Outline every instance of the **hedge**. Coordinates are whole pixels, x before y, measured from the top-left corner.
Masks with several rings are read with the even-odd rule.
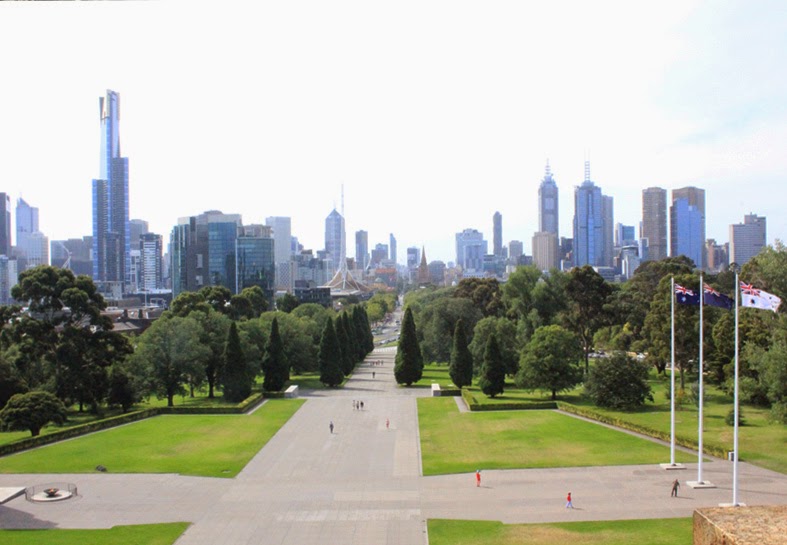
[[[577,406],[566,402],[558,401],[557,408],[562,411],[580,416],[617,427],[645,435],[668,442],[671,441],[670,433],[634,423],[598,412],[591,408]],[[728,449],[716,444],[709,443],[706,441],[703,442],[703,452],[719,458],[726,459]],[[699,448],[698,442],[694,439],[682,436],[676,434],[675,439],[676,444],[688,448],[695,450]]]
[[[470,390],[466,388],[462,388],[461,394],[464,401],[470,411],[484,411],[507,410],[533,410],[556,409],[558,404],[554,401],[535,402],[527,401],[516,401],[496,403],[491,404],[487,403],[479,403]]]

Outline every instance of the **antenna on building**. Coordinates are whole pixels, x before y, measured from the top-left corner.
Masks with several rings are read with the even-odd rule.
[[[341,214],[343,218],[345,217],[344,202],[344,185],[342,182],[341,187]]]
[[[585,170],[584,176],[584,180],[585,182],[589,182],[591,181],[590,174],[590,162],[591,161],[587,160],[585,161],[585,165],[584,172]]]
[[[546,161],[545,174],[545,178],[548,179],[552,177],[551,169],[548,157]]]

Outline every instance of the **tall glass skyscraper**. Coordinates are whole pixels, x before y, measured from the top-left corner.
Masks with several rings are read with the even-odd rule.
[[[650,187],[642,191],[642,224],[640,238],[647,240],[648,256],[639,256],[646,260],[660,260],[666,258],[668,254],[667,239],[667,190],[657,187]]]
[[[334,208],[325,221],[325,249],[332,261],[333,272],[339,269],[344,258],[346,249],[345,244],[345,224],[343,216]]]
[[[575,188],[575,213],[573,225],[574,240],[573,238],[574,265],[580,267],[585,265],[598,266],[603,266],[604,250],[604,240],[603,201],[601,189],[590,180],[589,163],[585,163],[585,179],[582,185]]]
[[[502,241],[502,216],[497,210],[493,216],[493,254],[498,257],[501,257],[503,254]]]
[[[128,158],[121,157],[119,134],[119,94],[108,89],[106,96],[99,98],[101,132],[99,178],[92,181],[93,214],[93,277],[96,282],[122,282],[127,285],[131,283],[129,209]]]
[[[538,215],[539,213],[539,232],[545,232],[554,233],[559,239],[558,189],[556,183],[553,178],[549,163],[547,161],[545,175],[540,185],[538,194],[539,198]]]
[[[12,244],[11,233],[11,209],[10,196],[4,192],[0,192],[0,255],[11,256],[11,248]]]
[[[705,190],[690,186],[678,189],[672,190],[672,205],[670,209],[670,256],[686,255],[693,260],[697,268],[706,270],[705,249]],[[680,204],[681,200],[686,202]]]

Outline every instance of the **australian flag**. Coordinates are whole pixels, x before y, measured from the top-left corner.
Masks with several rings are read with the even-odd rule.
[[[675,284],[674,288],[677,302],[687,305],[699,305],[699,294],[682,286]]]
[[[722,294],[715,290],[707,284],[704,284],[704,293],[703,300],[706,305],[718,307],[730,310],[734,307],[734,301],[727,296]]]

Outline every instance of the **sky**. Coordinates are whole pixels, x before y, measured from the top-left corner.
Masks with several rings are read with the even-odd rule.
[[[325,217],[344,200],[348,256],[354,256],[354,231],[368,230],[370,249],[395,234],[402,263],[408,246],[424,247],[429,260],[455,261],[455,234],[468,227],[480,230],[492,246],[492,214],[503,215],[503,241],[522,240],[527,254],[538,222],[537,191],[548,159],[560,192],[560,236],[571,236],[574,188],[584,180],[584,161],[590,159],[591,179],[614,199],[615,222],[639,225],[642,189],[653,186],[671,189],[692,185],[706,190],[706,236],[726,243],[730,226],[751,212],[766,217],[768,244],[787,235],[787,11],[780,1],[548,2],[496,1],[183,2],[0,2],[0,190],[39,208],[41,230],[52,240],[92,235],[91,184],[99,169],[99,99],[109,88],[120,93],[120,151],[129,159],[130,217],[143,219],[166,239],[179,218],[214,209],[242,215],[244,224],[263,223],[267,216],[292,216],[292,232],[307,249],[323,249]]]

